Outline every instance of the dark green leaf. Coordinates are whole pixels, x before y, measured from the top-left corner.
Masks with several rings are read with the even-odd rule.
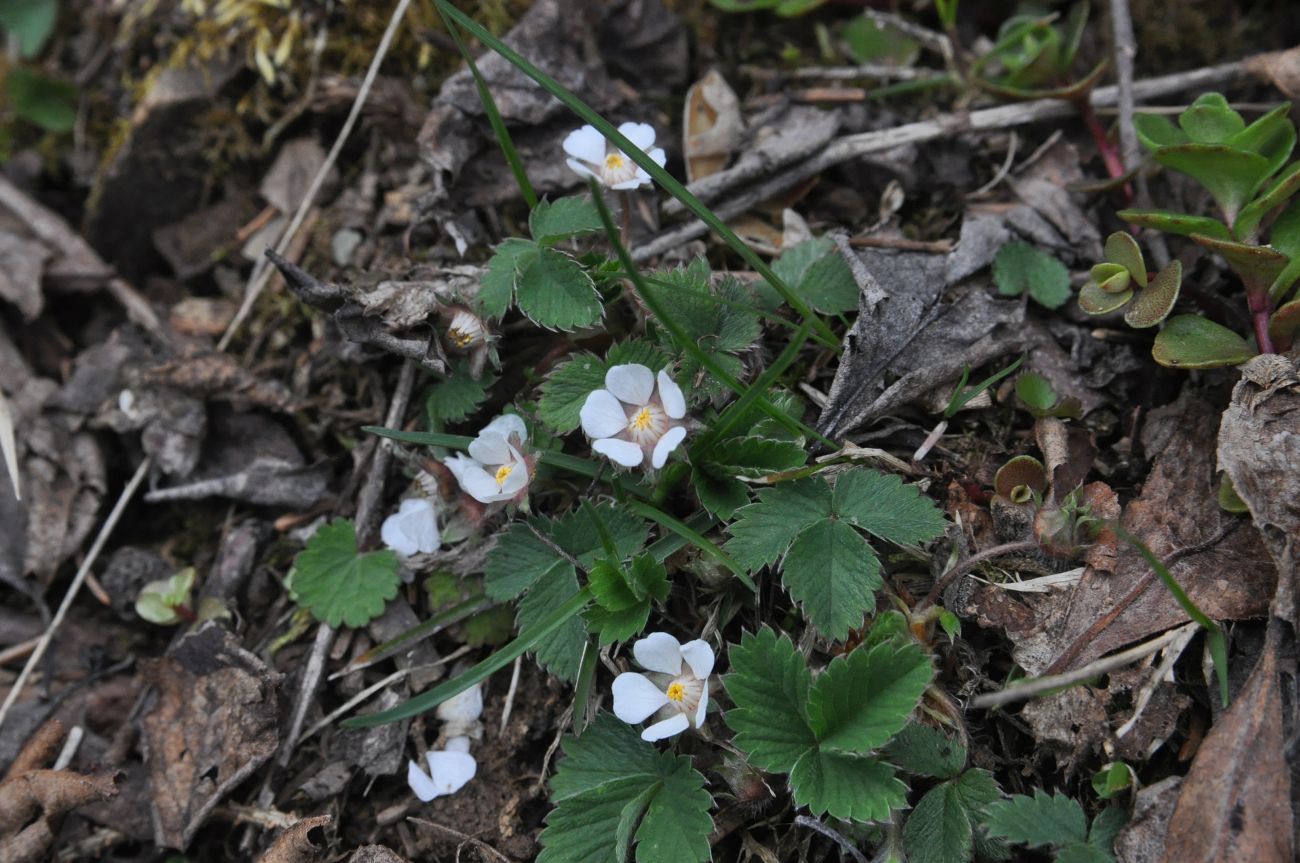
[[[602,313],[602,305],[592,278],[575,259],[553,248],[542,248],[535,257],[523,256],[516,280],[517,305],[522,312],[541,326],[563,330],[570,330],[591,325],[599,321]]]
[[[960,773],[965,765],[967,753],[960,741],[928,725],[916,721],[907,725],[894,735],[885,748],[883,753],[886,760],[908,773],[942,779],[952,778]]]
[[[1231,234],[1226,226],[1219,220],[1207,217],[1191,215],[1162,210],[1146,210],[1130,209],[1117,212],[1117,216],[1127,222],[1142,227],[1146,227],[1177,235],[1188,236],[1192,234],[1202,234],[1223,239],[1231,239]]]
[[[474,300],[477,312],[485,318],[501,318],[508,309],[513,298],[519,270],[525,264],[532,261],[538,252],[537,244],[520,238],[510,238],[497,247],[480,282],[480,288]]]
[[[441,428],[444,424],[460,422],[472,415],[487,398],[489,389],[496,380],[495,376],[486,372],[476,380],[469,371],[470,364],[467,360],[453,359],[450,364],[451,368],[447,377],[432,384],[427,391],[425,399],[426,414],[432,427]]]
[[[889,819],[891,810],[905,808],[907,787],[898,779],[890,766],[870,757],[837,751],[812,748],[803,754],[791,770],[790,781],[796,803],[807,807],[815,817],[827,813],[837,818],[864,821],[884,821]]]
[[[76,111],[77,87],[49,77],[22,66],[8,69],[7,80],[8,99],[16,115],[50,132],[66,132],[76,124]]]
[[[787,635],[779,636],[766,625],[755,634],[745,633],[739,645],[731,645],[728,654],[732,671],[722,678],[728,694],[736,706],[725,713],[726,722],[735,732],[734,744],[747,754],[750,763],[762,770],[788,773],[804,753],[816,746],[816,738],[808,724],[807,709],[810,675],[804,660]]]
[[[931,540],[942,534],[946,527],[944,516],[931,500],[922,495],[918,487],[904,484],[899,476],[866,469],[852,469],[838,475],[834,491],[833,510],[837,515],[882,540],[902,545],[912,545]]]
[[[1004,245],[999,251],[993,263],[993,275],[999,291],[1003,296],[1017,296],[1026,293],[1042,305],[1051,309],[1057,309],[1068,300],[1071,294],[1068,271],[1061,262],[1025,243],[1014,242]]]
[[[59,0],[5,0],[0,6],[0,27],[16,38],[19,56],[25,60],[38,56],[55,27]],[[12,68],[8,71],[12,74],[17,70]]]
[[[541,245],[549,246],[574,235],[601,231],[603,226],[597,209],[588,196],[571,196],[558,199],[554,202],[540,201],[529,215],[529,227],[534,240]]]
[[[729,527],[732,536],[723,549],[751,572],[776,561],[786,550],[801,530],[831,514],[831,490],[825,482],[817,477],[778,484],[758,491],[758,501],[739,510],[736,521]]]
[[[792,543],[782,563],[782,583],[792,598],[798,602],[810,621],[823,635],[834,640],[844,640],[851,629],[860,627],[866,614],[875,608],[874,592],[882,586],[878,561],[872,548],[858,532],[846,522],[825,518],[804,529]]]
[[[1192,143],[1162,148],[1155,153],[1156,160],[1166,167],[1189,175],[1206,188],[1215,199],[1227,223],[1233,223],[1242,207],[1252,199],[1268,175],[1269,163],[1266,157],[1222,145]]]
[[[594,390],[604,388],[605,374],[611,365],[633,363],[645,365],[656,372],[667,364],[667,359],[660,349],[651,343],[643,341],[629,341],[617,344],[609,350],[607,358],[603,360],[588,352],[577,352],[566,362],[558,366],[543,383],[538,409],[542,421],[560,435],[579,427],[581,408],[589,394]]]
[[[808,707],[810,723],[822,748],[864,753],[881,746],[906,724],[929,683],[933,673],[928,657],[915,645],[899,649],[890,644],[880,644],[868,650],[860,649],[836,658],[817,679],[811,688]]]
[[[1191,369],[1211,368],[1238,365],[1247,361],[1256,354],[1247,341],[1226,327],[1195,315],[1181,315],[1170,318],[1165,328],[1157,336],[1151,354],[1163,366]]]
[[[354,525],[351,520],[340,519],[323,526],[312,537],[294,562],[293,591],[300,605],[309,609],[317,619],[333,627],[342,625],[359,628],[382,613],[386,602],[396,597],[399,583],[397,557],[391,550],[358,554]]]
[[[1182,275],[1182,266],[1180,260],[1174,259],[1159,271],[1149,286],[1139,291],[1136,298],[1125,314],[1125,320],[1128,325],[1135,328],[1145,328],[1155,326],[1164,320],[1173,309],[1178,299]]]
[[[1037,788],[1033,797],[1014,795],[1008,800],[996,802],[987,807],[983,821],[991,835],[1034,848],[1066,845],[1075,842],[1084,843],[1087,839],[1087,825],[1084,813],[1078,802],[1065,795],[1049,795]]]

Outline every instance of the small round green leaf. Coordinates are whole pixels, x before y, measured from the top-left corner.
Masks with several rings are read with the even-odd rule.
[[[1240,114],[1231,108],[1226,100],[1221,94],[1211,92],[1203,94],[1179,116],[1179,124],[1192,140],[1199,143],[1217,144],[1223,143],[1247,127]]]
[[[1080,290],[1078,297],[1079,308],[1087,314],[1099,315],[1108,313],[1124,306],[1133,296],[1133,290],[1126,290],[1121,293],[1109,293],[1093,281],[1089,281]]]
[[[1255,356],[1256,352],[1246,340],[1228,328],[1195,315],[1179,315],[1170,319],[1165,329],[1157,335],[1152,351],[1153,358],[1162,365],[1175,368],[1198,369],[1240,365]]]
[[[1128,232],[1118,231],[1108,237],[1105,246],[1105,255],[1109,263],[1122,266],[1142,288],[1147,287],[1147,274],[1145,262],[1140,248],[1137,242]],[[1094,278],[1098,278],[1094,272]]]
[[[1000,294],[1007,296],[1016,296],[1026,293],[1042,305],[1050,309],[1059,308],[1070,297],[1069,272],[1060,261],[1028,244],[1012,241],[1000,249],[993,263],[993,275]]]
[[[1156,114],[1136,113],[1133,118],[1134,127],[1141,142],[1148,150],[1154,151],[1161,147],[1187,143],[1190,139],[1187,133],[1178,128],[1167,116]]]
[[[1139,292],[1136,298],[1125,314],[1125,320],[1128,325],[1135,328],[1147,328],[1157,325],[1167,317],[1172,310],[1178,298],[1182,272],[1181,262],[1174,258],[1159,272],[1148,287]]]

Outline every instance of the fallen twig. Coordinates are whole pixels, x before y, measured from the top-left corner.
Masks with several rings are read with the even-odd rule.
[[[813,817],[805,815],[797,815],[794,824],[811,829],[835,842],[842,850],[859,863],[868,863],[867,859],[857,848],[852,841],[832,828]]]

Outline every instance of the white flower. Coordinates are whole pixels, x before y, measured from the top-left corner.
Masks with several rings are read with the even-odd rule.
[[[708,699],[708,678],[714,666],[714,653],[706,641],[695,640],[683,645],[668,633],[654,632],[633,644],[633,655],[639,665],[653,673],[648,675],[628,671],[621,674],[613,682],[614,714],[628,724],[640,723],[653,714],[658,716],[658,721],[643,730],[642,740],[654,741],[678,734],[690,727],[700,728],[705,721]]]
[[[585,125],[566,136],[562,147],[569,157],[566,162],[571,169],[583,176],[594,176],[602,185],[613,190],[631,190],[650,183],[651,179],[647,172],[636,164],[591,125]],[[662,148],[653,147],[656,133],[649,124],[628,122],[619,126],[618,131],[627,138],[661,167],[665,164],[666,154]]]
[[[446,464],[463,490],[481,503],[491,503],[516,499],[525,491],[531,479],[532,467],[530,459],[521,452],[528,440],[527,427],[518,415],[506,414],[492,420],[468,447],[469,456],[458,454],[446,460]]]
[[[489,332],[483,320],[472,312],[462,307],[455,307],[452,311],[451,321],[448,327],[447,338],[454,348],[464,351],[468,351],[486,344],[489,337]]]
[[[419,553],[431,553],[440,547],[440,534],[432,501],[422,498],[411,498],[402,501],[398,512],[387,517],[381,526],[381,538],[384,544],[403,558]]]
[[[408,785],[422,802],[429,802],[437,797],[455,793],[475,776],[477,768],[476,760],[469,753],[470,740],[466,737],[461,736],[448,739],[443,751],[428,750],[425,757],[430,771],[426,774],[413,759],[408,762]]]
[[[439,704],[435,712],[436,717],[444,723],[442,734],[452,738],[473,736],[477,738],[481,735],[481,726],[478,720],[482,716],[484,705],[481,685],[477,684]]]
[[[654,469],[662,468],[669,454],[685,439],[686,429],[681,422],[685,415],[685,400],[681,389],[668,375],[665,368],[656,375],[646,366],[637,363],[612,366],[605,376],[606,389],[594,390],[587,398],[580,412],[582,430],[593,440],[592,448],[622,466],[636,467],[648,460]]]

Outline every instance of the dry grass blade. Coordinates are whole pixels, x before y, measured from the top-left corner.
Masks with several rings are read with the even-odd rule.
[[[6,397],[0,391],[0,446],[8,473],[13,487],[15,498],[21,501],[21,488],[13,417]]]

